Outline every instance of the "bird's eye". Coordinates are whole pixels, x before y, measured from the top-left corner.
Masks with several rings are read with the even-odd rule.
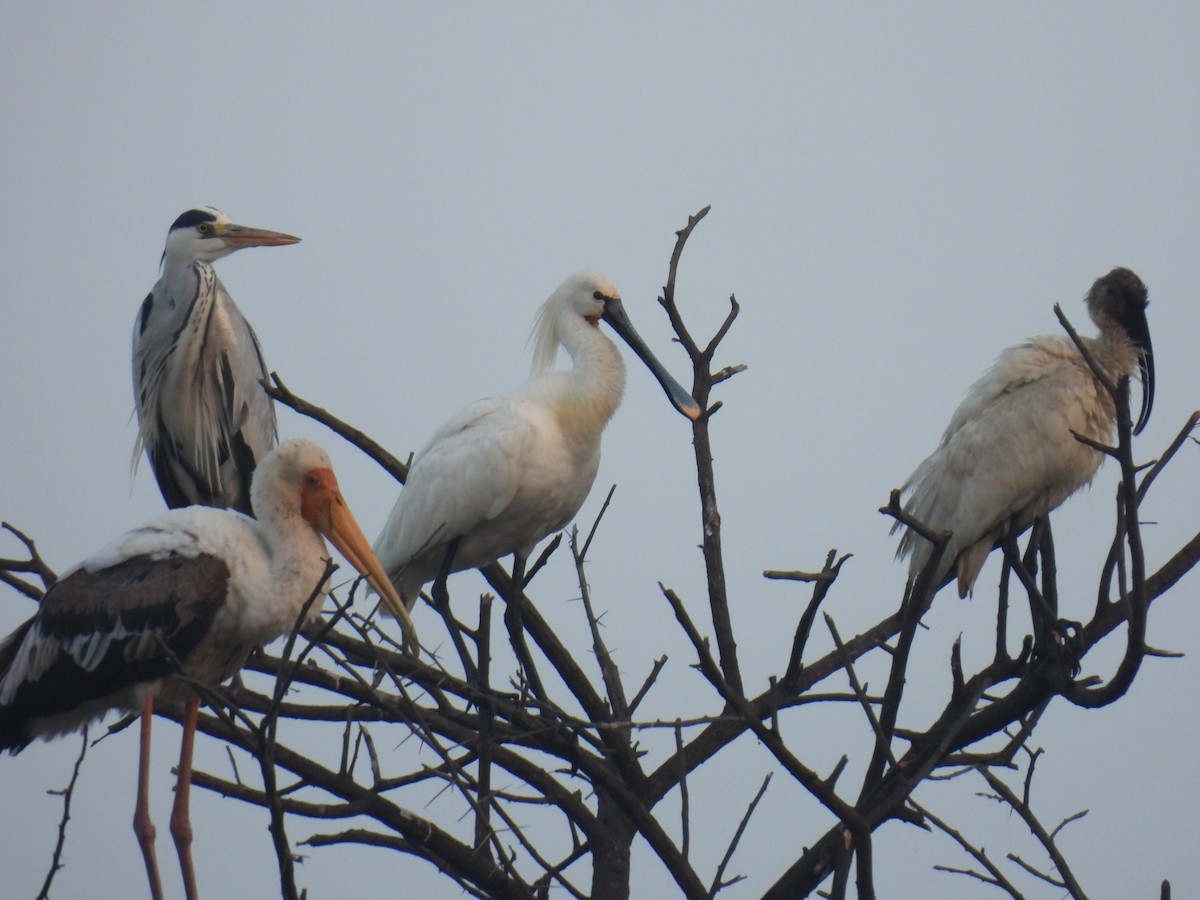
[[[212,231],[212,224],[207,222],[197,223],[196,228],[199,233],[203,235],[209,235]]]
[[[607,299],[599,290],[595,290],[593,294],[594,299],[602,302]]]
[[[318,477],[312,473],[306,475],[304,481],[307,488],[317,488],[320,484]]]

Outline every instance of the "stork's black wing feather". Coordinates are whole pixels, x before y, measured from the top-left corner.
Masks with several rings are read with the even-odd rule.
[[[229,574],[226,564],[214,556],[172,557],[155,560],[139,556],[95,573],[80,569],[61,580],[46,594],[40,611],[0,644],[0,749],[19,749],[41,733],[37,723],[50,717],[78,715],[78,721],[56,722],[53,732],[79,726],[113,706],[122,705],[125,692],[139,684],[156,681],[179,670],[203,638],[226,597]]]

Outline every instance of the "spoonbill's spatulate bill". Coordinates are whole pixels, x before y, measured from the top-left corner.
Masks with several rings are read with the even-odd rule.
[[[149,725],[155,705],[184,700],[187,707],[171,831],[177,842],[188,898],[196,896],[187,808],[198,699],[184,679],[216,684],[237,672],[252,649],[291,631],[314,591],[324,594],[328,538],[382,597],[408,630],[407,613],[342,497],[327,454],[310,441],[290,439],[266,455],[254,473],[250,495],[257,520],[234,511],[196,506],[173,510],[125,534],[64,575],[46,594],[37,613],[0,644],[0,747],[15,753],[32,741],[77,729],[114,707],[143,713],[136,829],[143,848],[153,896],[162,897],[148,807]]]

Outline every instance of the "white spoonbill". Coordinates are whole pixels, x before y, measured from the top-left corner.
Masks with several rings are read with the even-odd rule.
[[[227,216],[212,207],[189,210],[178,217],[169,230],[161,264],[163,272],[139,310],[133,333],[132,374],[139,433],[134,452],[135,468],[143,446],[168,507],[199,505],[232,508],[251,515],[250,480],[255,464],[277,443],[274,409],[260,383],[268,374],[256,335],[217,276],[211,262],[245,247],[295,244],[299,237],[233,224]]]
[[[1073,432],[1102,443],[1112,443],[1117,416],[1112,398],[1093,374],[1074,343],[1067,336],[1040,336],[1005,350],[987,373],[972,386],[954,414],[937,450],[915,470],[901,490],[911,493],[903,509],[935,532],[953,532],[933,581],[935,588],[957,576],[959,597],[967,597],[988,554],[997,545],[1016,536],[1092,480],[1104,456],[1075,439]],[[1087,310],[1100,331],[1097,337],[1082,339],[1094,361],[1113,382],[1140,372],[1143,389],[1142,409],[1133,433],[1140,433],[1149,418],[1154,396],[1154,367],[1146,313],[1148,291],[1138,276],[1127,268],[1116,268],[1095,281],[1086,297]],[[933,546],[911,530],[904,531],[896,556],[910,556],[910,584],[930,558]]]
[[[476,401],[445,423],[416,457],[406,484],[374,544],[375,552],[410,610],[423,585],[442,573],[482,566],[513,552],[515,577],[519,579],[526,558],[541,538],[566,526],[585,500],[599,467],[601,433],[620,402],[625,384],[624,363],[615,345],[597,327],[605,320],[651,370],[676,408],[691,420],[701,413],[690,394],[672,378],[647,347],[628,320],[615,284],[601,273],[586,271],[570,276],[541,307],[534,327],[532,378],[517,392]],[[559,345],[565,347],[575,366],[568,370],[551,370]]]
[[[142,712],[138,795],[134,825],[145,859],[153,897],[162,898],[148,804],[149,737],[154,706],[184,700],[186,705],[177,788],[171,823],[189,899],[196,896],[188,805],[192,751],[199,701],[184,679],[216,684],[237,672],[252,649],[290,631],[314,590],[325,592],[326,536],[383,597],[407,628],[407,614],[344,501],[325,451],[307,440],[289,440],[268,453],[255,471],[251,492],[257,521],[235,511],[196,506],[173,510],[125,534],[70,571],[48,590],[37,613],[0,643],[0,748],[16,753],[34,739],[52,737],[81,727],[113,707]]]

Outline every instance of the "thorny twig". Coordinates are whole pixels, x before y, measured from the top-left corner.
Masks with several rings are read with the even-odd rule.
[[[971,870],[958,869],[940,865],[934,866],[935,870],[968,876],[1006,891],[1015,900],[1023,900],[1023,896],[999,868],[987,855],[983,848],[974,846],[957,830],[915,801],[910,799],[909,804],[917,813],[951,838],[986,870],[987,875]]]
[[[984,778],[1000,800],[1017,812],[1050,857],[1062,880],[1057,881],[1036,871],[1011,854],[1010,858],[1031,872],[1058,886],[1067,888],[1073,898],[1085,898],[1086,896],[1056,844],[1053,835],[1047,831],[1036,817],[1026,800],[1019,797],[999,778],[985,767],[978,767],[977,771]],[[1080,812],[1066,821],[1071,821],[1080,817]]]
[[[64,867],[62,860],[66,839],[67,825],[70,819],[71,807],[74,791],[80,775],[81,767],[88,749],[88,730],[86,725],[82,732],[80,752],[74,764],[68,785],[64,789],[49,792],[59,794],[63,797],[63,810],[59,825],[56,843],[53,851],[49,870],[37,896],[37,900],[48,900],[53,880],[58,871]]]
[[[768,772],[757,792],[748,805],[715,872],[709,893],[710,898],[715,897],[720,890],[742,880],[745,876],[739,876],[728,881],[723,880],[723,875],[730,862],[756,808],[765,794],[773,774]]]
[[[730,312],[708,345],[702,351],[685,326],[676,301],[675,287],[682,252],[693,230],[709,211],[707,206],[688,219],[687,225],[677,233],[668,271],[668,277],[660,299],[678,339],[686,350],[693,366],[693,396],[703,412],[693,424],[693,442],[701,504],[703,551],[708,583],[708,598],[723,676],[733,690],[741,693],[743,688],[735,636],[729,606],[721,538],[721,522],[716,493],[709,426],[710,418],[720,405],[709,405],[709,397],[715,382],[711,370],[712,360],[717,348],[736,318],[739,310],[736,297],[730,296]]]

